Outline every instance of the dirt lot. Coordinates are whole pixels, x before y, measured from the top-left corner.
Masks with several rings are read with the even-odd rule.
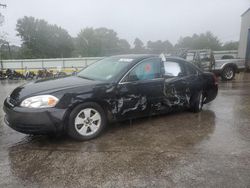
[[[250,187],[250,74],[240,74],[233,82],[221,82],[218,97],[210,104],[206,105],[201,113],[195,114],[188,112],[184,112],[142,119],[130,122],[118,123],[110,126],[108,130],[99,138],[85,142],[77,142],[65,137],[55,139],[44,136],[29,136],[13,131],[3,123],[4,115],[2,108],[3,99],[15,88],[23,82],[13,81],[0,81],[0,187],[118,187]]]

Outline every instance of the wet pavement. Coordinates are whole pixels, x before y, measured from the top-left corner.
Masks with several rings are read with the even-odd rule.
[[[54,138],[43,136],[29,136],[13,131],[3,123],[4,115],[2,108],[3,100],[14,88],[22,83],[17,81],[0,81],[0,88],[0,187],[250,187],[250,74],[240,74],[233,82],[221,82],[218,97],[211,103],[205,106],[201,113],[195,114],[188,112],[182,112],[136,120],[131,122],[125,122],[113,124],[98,138],[90,141],[82,142],[77,142],[66,137]]]

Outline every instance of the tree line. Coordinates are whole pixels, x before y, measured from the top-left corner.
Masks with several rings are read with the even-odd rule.
[[[14,45],[10,45],[10,52],[5,45],[1,45],[1,55],[2,59],[15,58],[55,58],[78,57],[89,57],[106,56],[119,54],[136,53],[153,53],[157,54],[162,53],[170,53],[182,48],[193,49],[231,50],[238,50],[238,42],[231,41],[223,44],[215,35],[210,32],[199,34],[193,34],[193,36],[181,37],[174,46],[169,40],[164,41],[160,40],[154,41],[149,41],[145,44],[138,38],[135,39],[132,47],[126,39],[121,39],[114,30],[102,27],[100,28],[92,28],[88,27],[81,30],[76,37],[72,37],[66,30],[56,25],[50,24],[44,20],[31,17],[23,17],[18,20],[16,26],[17,35],[21,38],[22,43],[20,47]],[[4,43],[4,40],[0,40],[0,43]]]

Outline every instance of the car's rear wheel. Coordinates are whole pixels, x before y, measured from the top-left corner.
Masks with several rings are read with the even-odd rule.
[[[95,103],[89,102],[87,103],[81,104],[76,107],[71,113],[69,118],[69,122],[68,131],[69,136],[80,141],[87,140],[97,137],[103,130],[106,125],[107,121],[107,119],[104,111],[102,107]]]
[[[223,80],[232,80],[235,76],[235,71],[234,67],[230,66],[226,66],[223,70],[221,76]]]
[[[203,93],[204,92],[200,91],[191,98],[190,109],[192,112],[196,113],[201,111],[203,107],[204,98]]]

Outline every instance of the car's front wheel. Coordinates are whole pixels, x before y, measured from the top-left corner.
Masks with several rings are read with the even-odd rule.
[[[105,112],[102,107],[95,103],[89,102],[87,103],[81,104],[76,107],[70,114],[69,121],[68,132],[69,136],[80,141],[87,140],[97,137],[104,129],[105,125],[106,127],[107,120]]]

